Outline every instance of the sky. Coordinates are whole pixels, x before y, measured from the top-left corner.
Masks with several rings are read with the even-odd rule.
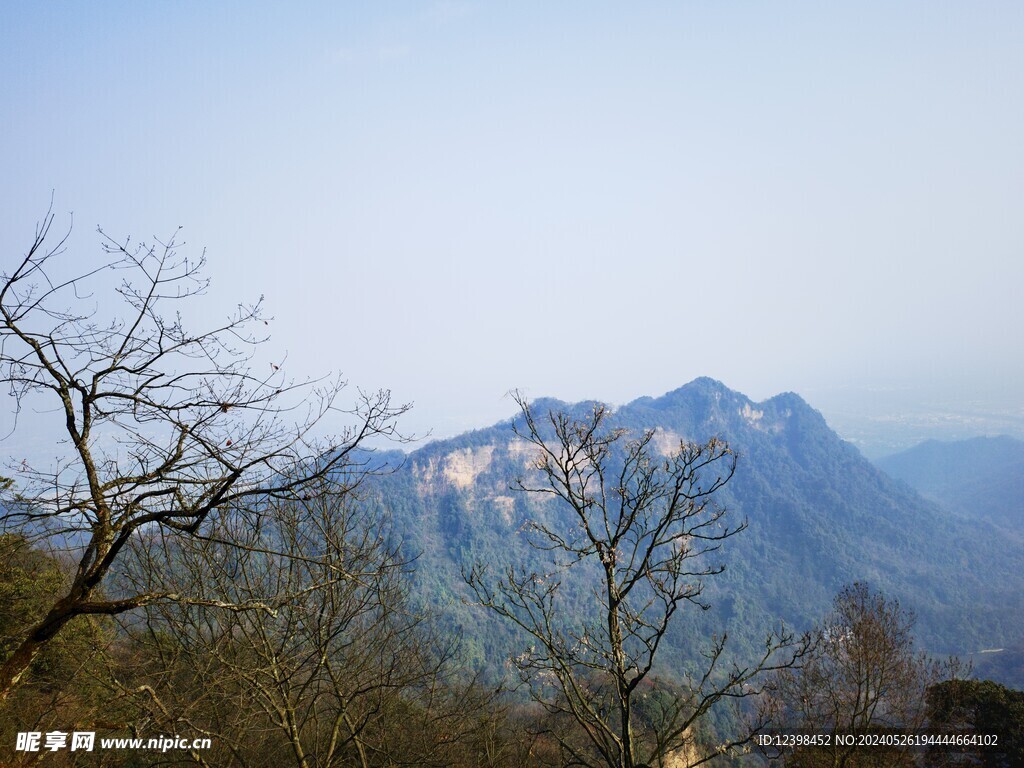
[[[239,303],[265,297],[273,337],[261,353],[299,379],[341,371],[354,388],[387,388],[416,407],[402,422],[407,432],[441,437],[492,423],[515,411],[507,392],[621,403],[670,390],[706,374],[758,400],[794,390],[826,413],[871,412],[876,393],[899,391],[903,402],[938,391],[948,402],[995,400],[1024,419],[1024,5],[1019,2],[886,2],[239,3],[5,2],[0,21],[0,256],[4,269],[24,252],[52,197],[58,225],[73,226],[67,258],[78,264],[100,258],[97,224],[114,237],[167,238],[180,226],[187,253],[207,252],[211,290],[187,310],[196,327],[221,321]]]

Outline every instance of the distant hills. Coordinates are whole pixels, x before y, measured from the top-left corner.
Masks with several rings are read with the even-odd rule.
[[[923,496],[932,500],[951,513],[973,520],[985,520],[1024,534],[1024,441],[1005,436],[983,437],[951,442],[927,441],[909,450],[877,460],[876,464],[891,476],[904,481]]]
[[[951,512],[879,470],[833,432],[820,414],[797,395],[789,392],[758,403],[714,380],[703,377],[660,397],[643,397],[615,410],[612,425],[632,430],[656,429],[656,444],[667,453],[682,440],[701,440],[720,435],[740,454],[738,470],[722,497],[737,520],[748,519],[749,529],[728,541],[721,555],[727,571],[706,583],[713,611],[683,613],[675,623],[669,650],[663,656],[669,665],[684,665],[712,633],[730,632],[730,644],[740,653],[753,650],[769,628],[781,621],[803,630],[826,613],[834,594],[846,583],[863,579],[917,612],[919,645],[936,653],[965,653],[1010,643],[1024,635],[1024,547],[992,522]],[[543,556],[526,545],[522,531],[528,519],[540,517],[557,523],[564,510],[509,489],[515,477],[529,471],[531,450],[514,434],[511,421],[430,444],[405,456],[397,471],[381,479],[377,498],[391,512],[395,532],[416,560],[418,599],[441,612],[441,620],[462,632],[466,653],[481,666],[498,667],[516,642],[501,625],[461,600],[466,594],[459,568],[478,560],[499,569],[510,562],[543,562]],[[538,400],[532,404],[536,413],[550,409],[584,412],[594,404]],[[579,600],[587,599],[586,584],[579,591]]]
[[[929,440],[909,450],[878,460],[877,464],[890,475],[903,481],[950,513],[968,521],[991,524],[1003,529],[1011,542],[1024,550],[1024,442],[1007,436],[998,436],[944,442]],[[1024,633],[1010,642],[971,656],[976,675],[997,680],[1013,687],[1024,689]]]

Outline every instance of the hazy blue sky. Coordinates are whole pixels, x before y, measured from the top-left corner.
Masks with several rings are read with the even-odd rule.
[[[1024,2],[884,2],[468,3],[5,3],[0,15],[1,245],[5,264],[24,251],[53,191],[60,221],[74,211],[73,258],[98,255],[97,223],[114,235],[166,236],[181,224],[192,249],[207,248],[214,290],[198,309],[218,319],[237,303],[264,294],[275,320],[268,359],[286,353],[296,376],[342,370],[354,385],[388,388],[417,406],[406,427],[446,435],[510,415],[509,388],[570,400],[591,397],[617,402],[669,390],[703,374],[759,399],[793,389],[817,405],[842,388],[948,387],[969,394],[994,388],[1024,404]]]

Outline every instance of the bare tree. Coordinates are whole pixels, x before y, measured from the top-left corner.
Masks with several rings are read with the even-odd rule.
[[[210,590],[236,604],[261,604],[269,610],[228,612],[170,601],[146,607],[143,622],[130,619],[124,623],[135,647],[146,649],[149,683],[124,685],[148,708],[153,723],[167,728],[185,722],[192,730],[213,735],[223,755],[210,757],[219,763],[319,765],[368,765],[373,719],[390,698],[424,681],[433,671],[419,642],[419,618],[407,612],[402,575],[407,565],[383,537],[385,530],[373,516],[359,514],[349,494],[325,484],[304,501],[270,502],[256,527],[225,515],[204,539],[163,539],[158,532],[139,543],[127,565],[138,592],[147,591],[149,584],[173,584],[178,591],[190,594]]]
[[[395,436],[395,420],[407,407],[392,405],[387,391],[361,395],[349,412],[354,425],[332,439],[316,439],[313,429],[328,412],[337,409],[342,380],[295,383],[286,379],[279,363],[263,362],[265,375],[252,370],[254,352],[266,338],[261,303],[240,307],[220,325],[202,332],[188,331],[178,306],[205,291],[205,254],[196,261],[179,254],[176,238],[149,247],[116,240],[101,233],[105,256],[94,265],[62,264],[67,235],[52,244],[53,213],[47,212],[26,254],[13,262],[0,281],[0,381],[7,385],[21,416],[28,407],[47,408],[64,432],[64,453],[53,466],[37,467],[25,460],[13,465],[16,495],[4,505],[0,525],[75,548],[78,566],[67,590],[23,636],[0,666],[0,702],[12,691],[38,652],[70,621],[79,616],[114,615],[162,601],[221,604],[234,609],[258,607],[179,593],[155,585],[146,591],[113,595],[108,579],[128,544],[143,531],[158,530],[167,535],[200,536],[219,509],[232,508],[237,515],[257,515],[260,499],[302,500],[308,484],[352,463],[357,447],[373,435]]]
[[[833,609],[816,630],[816,644],[799,669],[785,670],[778,674],[778,686],[773,698],[775,731],[829,734],[831,744],[796,750],[788,755],[785,764],[803,766],[870,766],[889,767],[916,764],[909,747],[865,747],[862,738],[871,734],[910,733],[926,724],[926,694],[929,687],[948,677],[960,677],[964,672],[955,659],[942,663],[914,650],[913,614],[861,582],[843,588],[834,600]]]
[[[477,732],[501,719],[487,694],[471,680],[462,680],[453,656],[453,645],[436,637],[426,616],[412,610],[408,596],[410,564],[391,541],[386,518],[340,486],[327,481],[305,501],[275,501],[268,504],[258,529],[225,516],[209,537],[163,540],[156,531],[151,541],[140,541],[126,564],[140,591],[149,583],[172,584],[184,594],[210,589],[238,604],[260,603],[276,610],[228,612],[176,602],[153,604],[123,622],[140,661],[138,668],[116,682],[121,694],[135,702],[144,714],[133,722],[136,729],[205,734],[213,738],[214,750],[192,756],[219,765],[293,765],[297,768],[386,765],[451,766],[482,737]],[[491,763],[481,755],[468,763],[479,767]]]
[[[624,429],[609,429],[606,408],[597,405],[586,419],[555,412],[539,423],[525,398],[515,395],[524,419],[516,433],[537,448],[540,481],[519,480],[520,490],[557,500],[569,514],[559,522],[533,522],[531,545],[551,556],[551,570],[542,574],[510,566],[496,582],[482,564],[464,574],[479,603],[526,632],[533,644],[512,661],[534,695],[556,722],[572,725],[556,734],[570,765],[632,768],[684,758],[693,766],[750,740],[746,733],[706,753],[695,750],[693,732],[716,702],[756,695],[761,673],[784,666],[805,647],[788,634],[769,636],[762,656],[749,666],[730,666],[723,662],[725,637],[713,641],[703,672],[682,686],[660,686],[656,703],[640,710],[639,699],[657,686],[655,661],[673,619],[684,605],[710,608],[702,596],[704,579],[721,573],[725,567],[708,559],[725,541],[745,529],[745,523],[730,525],[714,497],[735,474],[736,454],[718,438],[702,444],[682,443],[674,454],[662,459],[654,449],[652,430],[631,438]],[[567,593],[586,584],[597,584],[589,602],[569,603]]]

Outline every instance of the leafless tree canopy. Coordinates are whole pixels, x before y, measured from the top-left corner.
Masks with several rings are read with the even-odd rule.
[[[826,747],[804,749],[784,755],[788,766],[876,766],[880,768],[915,764],[914,755],[906,748],[865,748],[857,738],[867,734],[910,733],[923,728],[926,722],[926,696],[928,688],[943,679],[960,677],[965,671],[955,659],[942,663],[914,650],[913,615],[893,600],[859,582],[843,588],[834,600],[833,609],[816,630],[816,645],[799,669],[782,670],[778,675],[778,686],[772,697],[774,728],[782,732],[799,732],[853,735],[850,745],[836,740]]]
[[[69,589],[0,666],[0,696],[7,696],[40,648],[77,615],[120,613],[161,600],[191,601],[193,596],[159,588],[114,596],[105,593],[104,583],[130,541],[143,531],[199,537],[220,508],[258,510],[260,499],[303,500],[308,484],[353,463],[355,449],[373,435],[395,436],[395,420],[407,407],[391,405],[389,392],[361,393],[349,410],[351,427],[335,438],[317,439],[314,428],[327,413],[340,408],[341,380],[293,382],[279,364],[254,358],[267,330],[260,303],[239,306],[222,324],[199,333],[188,328],[178,307],[205,291],[204,256],[193,260],[182,254],[175,238],[151,246],[116,240],[101,232],[104,256],[95,264],[73,261],[65,253],[67,236],[54,241],[52,213],[46,214],[25,256],[15,260],[0,282],[0,376],[20,413],[28,407],[47,409],[64,432],[63,454],[52,467],[15,461],[9,470],[14,482],[1,514],[3,528],[63,543],[77,552],[77,569]]]
[[[256,527],[244,518],[224,517],[218,521],[215,537],[163,539],[158,531],[134,548],[126,563],[138,591],[146,591],[149,584],[173,584],[181,593],[213,592],[239,604],[265,605],[267,610],[213,611],[206,606],[163,601],[124,621],[131,647],[140,653],[144,666],[114,684],[145,714],[134,722],[163,731],[200,733],[213,737],[214,751],[194,754],[194,759],[217,765],[369,768],[384,765],[447,766],[478,726],[488,703],[473,686],[460,683],[447,646],[433,634],[424,616],[411,610],[406,573],[411,566],[389,540],[387,521],[333,481],[317,488],[308,501],[272,500]]]
[[[713,439],[703,444],[683,443],[667,459],[656,455],[651,430],[631,438],[625,430],[608,428],[608,411],[598,405],[588,418],[575,419],[564,413],[553,413],[540,422],[525,399],[517,396],[525,423],[519,434],[537,448],[540,481],[520,480],[521,490],[556,499],[569,514],[564,526],[534,522],[532,546],[551,554],[551,572],[537,573],[511,567],[495,578],[480,564],[465,575],[479,603],[521,628],[533,642],[513,663],[552,717],[574,726],[557,735],[570,765],[634,768],[645,762],[656,766],[692,747],[693,728],[717,701],[756,694],[753,684],[761,673],[792,662],[778,652],[793,645],[791,635],[769,637],[762,657],[749,667],[721,668],[725,638],[714,640],[704,673],[644,712],[641,728],[638,700],[654,684],[655,659],[672,621],[684,604],[708,608],[702,597],[704,579],[722,572],[723,567],[709,558],[726,540],[744,529],[745,523],[730,525],[715,496],[734,474],[737,457],[722,440]],[[567,615],[564,602],[565,585],[574,578],[587,578],[587,571],[599,585],[581,615]],[[710,759],[713,754],[693,755],[692,765]]]

